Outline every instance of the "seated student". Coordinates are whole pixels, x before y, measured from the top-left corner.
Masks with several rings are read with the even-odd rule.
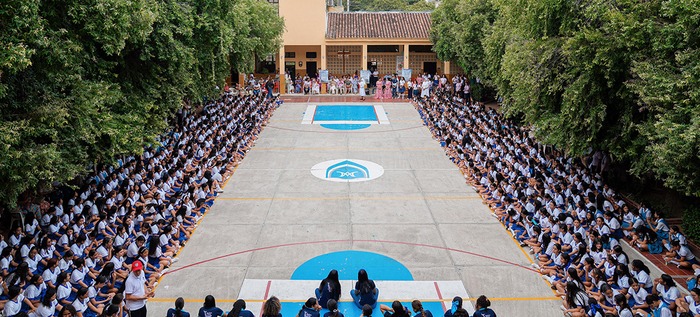
[[[452,302],[451,309],[449,309],[444,313],[444,317],[453,317],[456,312],[462,308],[463,303],[463,299],[459,296],[455,296]]]
[[[199,309],[198,317],[219,317],[223,315],[223,311],[220,308],[216,307],[215,298],[211,295],[207,295],[205,298],[203,306]]]
[[[315,289],[315,294],[317,299],[322,308],[326,308],[327,301],[331,299],[338,301],[340,297],[341,293],[341,286],[338,275],[338,271],[334,269],[330,271],[327,277],[321,281],[319,288]]]
[[[362,307],[362,313],[360,317],[372,317],[373,307],[367,304]]]
[[[320,315],[319,311],[321,310],[321,306],[317,302],[316,298],[312,297],[308,299],[297,314],[296,317],[319,317]]]
[[[14,285],[8,287],[8,296],[9,300],[5,304],[3,311],[4,316],[14,316],[19,313],[22,308],[23,303],[27,305],[32,312],[35,308],[30,301],[21,294],[21,287]]]
[[[233,307],[231,311],[227,313],[226,317],[254,317],[254,315],[251,311],[247,310],[246,309],[246,303],[243,299],[239,299],[234,302]]]
[[[90,301],[87,288],[82,288],[78,290],[76,299],[74,300],[72,304],[75,308],[77,312],[77,316],[82,317],[93,317],[98,316],[102,313],[103,305],[94,306]]]
[[[675,282],[671,276],[667,274],[662,274],[660,279],[654,279],[654,285],[653,294],[657,294],[669,309],[676,311],[676,299],[680,298],[680,293],[677,287]]]
[[[29,314],[29,317],[48,317],[53,316],[57,309],[60,310],[62,309],[62,305],[59,304],[56,298],[56,292],[54,288],[49,288],[46,292],[41,302],[35,311]]]
[[[696,257],[688,247],[680,244],[679,240],[671,240],[671,250],[667,252],[664,258],[667,266],[669,263],[677,265],[680,268],[691,269],[693,265],[700,264]]]
[[[617,294],[614,299],[615,300],[616,308],[616,315],[619,317],[633,317],[633,312],[624,294]]]
[[[646,297],[645,301],[649,307],[651,311],[651,316],[666,317],[672,317],[673,315],[669,308],[657,294],[651,294]],[[649,314],[644,310],[639,309],[635,311],[635,314],[639,314],[643,316],[647,316]]]
[[[274,296],[271,296],[263,305],[261,313],[261,317],[282,317],[281,310],[281,304],[278,298]]]
[[[486,296],[482,295],[481,296],[477,298],[476,305],[475,309],[476,309],[475,313],[474,313],[473,317],[495,317],[497,316],[495,312],[491,309],[489,308],[491,304],[489,299]]]
[[[355,285],[355,289],[351,290],[350,294],[358,308],[362,308],[365,304],[369,304],[372,308],[376,307],[377,300],[379,295],[379,289],[377,289],[375,284],[373,280],[368,279],[368,274],[364,269],[360,269],[358,273],[358,280]]]
[[[682,297],[677,299],[676,302],[678,312],[685,312],[689,313],[693,316],[700,315],[700,289],[696,288],[692,288],[688,296]]]
[[[645,300],[648,293],[641,283],[640,284],[636,278],[631,278],[630,285],[630,289],[629,287],[627,295],[629,306],[635,311],[641,309],[649,312],[649,307],[646,303]]]
[[[180,297],[176,299],[175,304],[175,308],[169,308],[167,312],[166,317],[190,317],[190,313],[183,310],[184,306],[184,298]]]
[[[382,313],[384,317],[410,317],[410,314],[408,308],[407,308],[401,304],[401,302],[396,300],[395,302],[394,300],[391,307],[383,304],[380,304],[380,310]]]
[[[344,314],[340,313],[338,309],[338,303],[337,301],[333,299],[329,299],[326,305],[326,306],[329,311],[324,314],[324,317],[344,317]]]
[[[414,317],[433,317],[433,315],[429,310],[425,310],[420,300],[413,300],[412,303],[412,309],[415,314]]]

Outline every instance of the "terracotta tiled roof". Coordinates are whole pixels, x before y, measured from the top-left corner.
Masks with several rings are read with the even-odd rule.
[[[429,12],[344,12],[340,13],[327,13],[326,39],[333,39],[362,38],[380,38],[384,39],[397,38],[422,39],[428,39],[431,23],[431,16]]]

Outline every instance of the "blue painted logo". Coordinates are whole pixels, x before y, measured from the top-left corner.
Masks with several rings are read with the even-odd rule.
[[[332,165],[326,169],[326,178],[352,179],[363,178],[370,178],[369,169],[362,165],[358,163],[348,160],[346,160],[339,163]]]
[[[383,175],[384,169],[379,165],[375,163],[367,161],[350,159],[341,159],[337,160],[333,160],[320,163],[312,167],[311,172],[313,175],[321,179],[337,182],[357,182],[375,179]]]

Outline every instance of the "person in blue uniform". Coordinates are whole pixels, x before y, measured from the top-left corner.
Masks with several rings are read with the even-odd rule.
[[[497,316],[495,312],[491,309],[489,307],[491,304],[487,297],[483,295],[482,295],[477,299],[476,304],[476,311],[473,316],[474,317],[495,317]]]
[[[312,297],[307,300],[298,313],[296,317],[320,317],[320,313],[321,307],[318,303],[316,298]]]
[[[453,299],[451,309],[447,310],[444,314],[444,317],[453,317],[457,310],[462,309],[463,299],[459,296],[455,296]]]
[[[226,316],[229,317],[255,317],[253,313],[251,311],[247,310],[246,309],[246,302],[242,299],[238,299],[233,305],[232,310],[227,313]]]
[[[200,308],[198,315],[198,317],[219,317],[223,315],[223,311],[220,308],[216,307],[215,298],[211,295],[207,295],[204,302],[203,307]]]
[[[186,311],[183,310],[184,306],[184,298],[180,297],[176,299],[175,304],[175,308],[169,308],[167,312],[166,317],[190,317],[190,313]]]
[[[379,294],[379,290],[376,286],[373,280],[369,280],[367,272],[362,268],[358,273],[358,280],[355,285],[355,289],[351,290],[350,294],[358,308],[362,309],[365,304],[369,305],[373,308],[375,308]]]
[[[326,308],[327,303],[331,298],[337,302],[339,300],[341,293],[341,285],[339,281],[338,270],[331,270],[326,278],[321,281],[319,288],[315,289],[315,294],[319,304],[322,308]]]

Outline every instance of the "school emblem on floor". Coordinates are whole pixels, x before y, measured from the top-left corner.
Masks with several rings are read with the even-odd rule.
[[[347,159],[338,159],[329,161],[322,162],[315,165],[311,168],[311,173],[315,176],[321,179],[337,182],[358,182],[372,180],[377,178],[383,175],[384,171],[383,167],[375,163],[363,160]]]

